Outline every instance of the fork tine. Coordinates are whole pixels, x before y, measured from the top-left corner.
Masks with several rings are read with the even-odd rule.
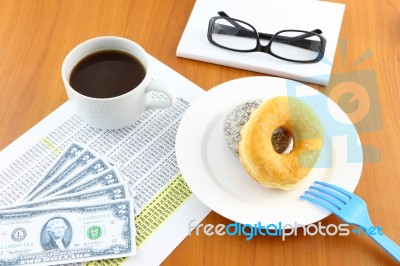
[[[310,190],[311,189],[317,190],[323,193],[329,194],[332,197],[338,200],[340,203],[345,204],[347,203],[348,198],[343,197],[340,193],[336,193],[332,190],[324,188],[325,187],[317,186],[310,186]]]
[[[326,203],[323,201],[319,199],[312,197],[307,196],[305,195],[301,195],[300,198],[304,199],[321,206],[322,207],[336,214],[338,210],[331,205]]]
[[[355,195],[341,188],[331,184],[324,182],[319,181],[315,181],[315,183],[320,185],[328,187],[339,192],[340,192],[345,195],[350,199]]]
[[[305,191],[305,194],[308,194],[313,196],[313,197],[321,199],[326,202],[330,204],[336,208],[338,210],[342,209],[341,208],[341,204],[337,204],[332,198],[323,194],[314,192],[315,191]]]

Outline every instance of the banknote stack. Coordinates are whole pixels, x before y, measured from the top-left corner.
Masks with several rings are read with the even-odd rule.
[[[136,208],[133,193],[129,191],[127,185],[115,167],[99,155],[80,144],[74,143],[61,153],[47,171],[31,189],[18,203],[0,210],[0,265],[49,265],[88,261],[120,257],[133,256],[136,252],[134,215]]]

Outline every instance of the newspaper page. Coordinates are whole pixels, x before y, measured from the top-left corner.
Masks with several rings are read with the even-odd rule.
[[[137,231],[136,241],[137,255],[132,257],[89,262],[85,265],[156,265],[161,263],[188,234],[188,222],[194,220],[199,223],[210,211],[190,191],[179,172],[175,154],[175,148],[176,133],[181,119],[186,110],[194,100],[204,92],[203,90],[154,58],[150,61],[155,68],[156,78],[162,81],[175,90],[178,98],[175,106],[167,109],[147,111],[131,126],[116,130],[101,130],[93,128],[84,123],[74,112],[69,100],[2,151],[0,153],[0,208],[9,206],[20,202],[22,197],[37,183],[39,179],[65,149],[74,142],[81,143],[108,159],[121,173],[127,183],[130,190],[136,193],[135,201],[140,210],[135,219]],[[155,93],[153,97],[164,97]]]

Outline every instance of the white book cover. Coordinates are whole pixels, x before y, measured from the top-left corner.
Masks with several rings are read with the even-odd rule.
[[[197,0],[177,48],[176,56],[242,69],[308,82],[324,85],[328,85],[344,12],[346,6],[342,4],[321,1],[307,0],[300,1],[296,0],[249,0],[245,1],[233,0]],[[317,29],[321,29],[327,41],[323,60],[316,63],[294,63],[278,59],[266,53],[257,52],[247,53],[236,52],[220,48],[211,44],[207,38],[208,22],[213,17],[218,16],[218,11],[223,11],[231,17],[247,22],[260,32],[273,34],[281,30],[292,29],[310,31]]]

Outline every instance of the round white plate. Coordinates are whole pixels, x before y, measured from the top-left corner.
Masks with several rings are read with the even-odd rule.
[[[281,223],[294,225],[295,223],[305,225],[316,222],[328,216],[330,212],[299,198],[315,180],[330,182],[347,190],[353,192],[360,178],[362,169],[362,151],[358,135],[348,116],[335,103],[319,92],[303,84],[285,79],[272,77],[249,77],[230,81],[215,87],[200,97],[193,104],[186,112],[179,126],[176,143],[176,153],[179,168],[186,182],[194,194],[205,204],[219,214],[229,219],[242,224],[255,224],[259,222],[264,225]],[[323,148],[317,164],[303,180],[293,190],[287,191],[277,189],[265,188],[254,180],[246,173],[237,156],[228,147],[225,141],[223,130],[223,125],[226,115],[236,106],[248,100],[273,98],[282,95],[289,95],[298,97],[309,104],[319,117],[323,126],[325,135]],[[351,147],[351,158],[357,157],[359,162],[347,163],[347,141],[350,140],[359,144]],[[346,124],[345,136],[336,129]]]

